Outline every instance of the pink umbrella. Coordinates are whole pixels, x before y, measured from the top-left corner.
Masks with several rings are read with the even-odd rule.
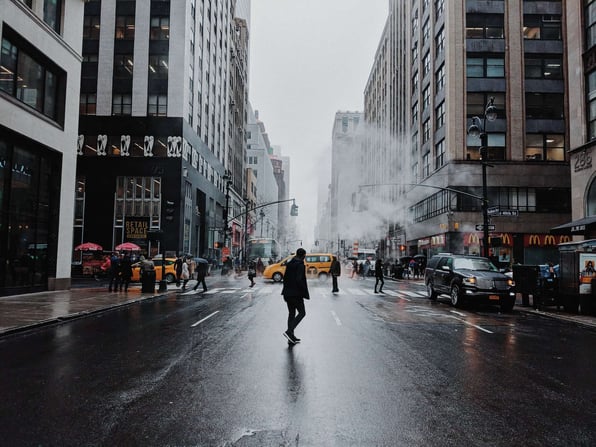
[[[74,248],[75,251],[102,251],[103,247],[98,244],[91,242],[87,242],[81,244]]]
[[[133,243],[129,242],[125,242],[115,247],[116,252],[117,251],[140,251],[141,249],[139,246]]]

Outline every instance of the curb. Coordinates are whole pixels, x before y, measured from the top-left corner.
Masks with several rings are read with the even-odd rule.
[[[136,304],[140,302],[160,299],[167,296],[168,292],[164,293],[156,294],[150,296],[142,297],[124,302],[79,312],[44,320],[38,321],[37,322],[4,330],[0,330],[0,340],[5,337],[35,330],[52,325],[69,322],[73,320],[85,318]]]

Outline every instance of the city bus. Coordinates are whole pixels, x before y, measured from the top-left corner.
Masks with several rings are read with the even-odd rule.
[[[247,258],[248,262],[261,258],[262,262],[267,265],[271,262],[277,262],[280,257],[280,245],[275,239],[269,238],[253,238],[248,240],[247,253]]]

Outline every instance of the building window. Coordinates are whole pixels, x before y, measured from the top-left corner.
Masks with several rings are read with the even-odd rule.
[[[124,239],[121,236],[126,218],[127,216],[144,217],[148,217],[150,228],[160,228],[160,223],[162,190],[160,177],[116,177],[116,184],[115,207],[115,226],[116,236],[115,238],[118,243]]]
[[[149,79],[167,79],[168,75],[169,65],[169,60],[168,55],[149,55]],[[192,91],[192,85],[191,88]]]
[[[565,137],[561,134],[526,134],[525,159],[531,161],[541,160],[552,161],[565,161]]]
[[[0,89],[55,121],[61,123],[63,122],[63,111],[59,114],[58,110],[62,110],[65,99],[64,85],[66,80],[66,75],[62,70],[45,61],[45,57],[37,54],[30,54],[21,49],[5,36],[2,40],[2,46],[0,58]]]
[[[418,55],[418,41],[414,41],[412,45],[411,56],[412,56],[412,60],[413,62],[417,59]]]
[[[114,54],[114,78],[119,79],[132,79],[133,75],[133,54]]]
[[[473,14],[471,13],[466,15],[466,38],[471,39],[504,39],[504,21],[503,14]]]
[[[423,98],[422,109],[423,111],[427,109],[429,107],[430,103],[430,86],[427,86],[423,91]]]
[[[148,110],[147,112],[149,116],[167,116],[167,95],[158,95],[152,94],[154,95],[149,95],[148,100]]]
[[[445,65],[443,64],[437,71],[435,75],[436,82],[435,83],[436,92],[438,93],[439,92],[444,88],[445,84]]]
[[[564,94],[546,93],[526,93],[525,97],[526,101],[526,119],[535,119],[558,120],[564,119]]]
[[[61,21],[63,5],[63,0],[45,0],[43,3],[43,19],[45,23],[49,25],[52,29],[58,33],[60,33]]]
[[[440,142],[435,145],[435,170],[440,168],[441,167],[445,164],[445,140],[441,140]]]
[[[524,62],[525,66],[525,79],[563,79],[563,74],[562,65],[563,67],[562,57],[526,57]]]
[[[445,102],[443,101],[436,109],[436,114],[435,112],[436,120],[436,129],[439,129],[444,126],[445,120]]]
[[[80,98],[80,102],[79,115],[96,115],[96,93],[81,93]]]
[[[586,38],[586,49],[589,49],[596,45],[596,0],[588,0],[585,9]]]
[[[412,80],[412,92],[415,93],[417,92],[419,84],[419,74],[417,70],[413,75]]]
[[[430,151],[429,151],[422,156],[422,177],[425,178],[429,176],[430,174]]]
[[[413,106],[412,107],[412,124],[414,125],[417,123],[418,119],[418,102],[415,102]]]
[[[163,17],[159,16],[157,17],[152,17],[150,23],[150,40],[169,40],[169,17]]]
[[[504,58],[500,57],[472,57],[468,56],[466,59],[466,76],[469,78],[503,78],[505,75]]]
[[[430,37],[430,19],[428,19],[424,22],[422,30],[422,44],[425,45]]]
[[[84,19],[83,34],[83,39],[94,40],[98,40],[100,35],[100,16],[91,16],[85,15]]]
[[[526,14],[524,17],[524,22],[523,29],[524,39],[555,40],[562,40],[561,15],[532,15]]]
[[[437,35],[436,34],[435,41],[435,53],[436,53],[435,57],[437,57],[444,51],[445,39],[445,35],[444,28],[443,26]]]
[[[488,146],[487,148],[488,160],[505,160],[505,152],[506,134],[504,133],[491,132],[488,128],[487,137]],[[466,160],[481,160],[480,153],[481,141],[480,137],[475,137],[467,135]]]
[[[116,16],[115,33],[115,39],[120,40],[134,40],[135,30],[135,16]]]
[[[119,115],[130,116],[132,113],[132,94],[113,94],[112,103],[112,115]]]
[[[423,75],[422,73],[423,79],[430,71],[431,64],[430,61],[430,52],[428,52],[424,55],[423,60]]]
[[[435,15],[437,22],[442,15],[443,15],[444,11],[444,0],[435,0]]]
[[[497,118],[502,119],[506,118],[505,99],[505,93],[475,93],[467,92],[467,112],[466,114],[467,118],[471,118],[475,116],[482,117],[490,98],[494,98],[494,105],[497,109]]]
[[[589,135],[589,139],[591,140],[596,138],[596,71],[593,71],[587,75],[587,107],[588,117]]]
[[[424,144],[430,140],[430,119],[427,119],[423,124],[423,131],[422,140],[422,144]]]

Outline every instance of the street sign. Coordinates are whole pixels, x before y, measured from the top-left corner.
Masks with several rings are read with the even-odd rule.
[[[515,209],[502,209],[500,210],[499,211],[499,215],[502,216],[506,216],[515,217],[519,216],[519,210]]]
[[[482,224],[476,224],[475,228],[477,232],[478,231],[483,231],[484,229],[484,225]],[[495,231],[495,229],[496,229],[494,224],[489,224],[488,227],[488,231]]]
[[[499,206],[492,206],[488,208],[487,209],[487,214],[491,216],[498,215],[500,210]]]

